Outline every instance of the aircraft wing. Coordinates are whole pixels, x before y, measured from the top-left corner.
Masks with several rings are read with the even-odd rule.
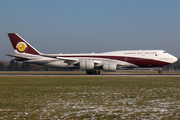
[[[65,63],[72,64],[78,64],[79,63],[79,59],[73,58],[64,57],[60,57],[49,55],[41,54],[41,56],[45,57],[54,58],[62,60],[64,60]]]
[[[81,61],[80,60],[76,58],[62,57],[53,56],[49,55],[45,55],[41,54],[41,56],[46,57],[54,58],[62,60],[64,60],[65,63],[72,64],[77,64]],[[94,61],[95,64],[99,64],[102,62],[100,61]]]
[[[40,56],[52,58],[55,58],[63,60],[68,60],[77,61],[79,59],[72,58],[66,57],[68,58],[64,57],[59,57],[50,55],[42,54]]]

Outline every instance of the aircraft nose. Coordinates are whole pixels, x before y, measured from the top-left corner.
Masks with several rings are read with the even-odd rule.
[[[178,62],[178,57],[177,59],[174,55],[173,57],[173,62],[174,64],[177,60]]]
[[[175,62],[178,61],[178,58],[174,57],[176,58],[174,58]]]

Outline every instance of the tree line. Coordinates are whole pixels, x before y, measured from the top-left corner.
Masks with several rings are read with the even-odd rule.
[[[0,60],[0,71],[68,71],[66,70],[73,71],[69,69],[62,69],[49,67],[40,65],[32,64],[25,62],[18,62],[14,60],[10,60],[9,62],[3,61],[1,62]]]
[[[24,62],[19,62],[12,60],[8,62],[5,61],[1,62],[0,60],[0,71],[37,71],[52,70],[50,69],[54,70],[54,69],[43,66],[37,65],[32,64]]]
[[[26,71],[31,70],[31,65],[28,63],[24,63],[24,62],[21,64],[19,64],[19,62],[12,60],[8,63],[6,62],[1,62],[0,60],[0,71],[20,71],[18,70]]]
[[[1,62],[0,60],[0,71],[51,71],[64,70],[68,70],[66,69],[61,69],[48,67],[39,65],[32,64],[25,62],[19,62],[12,60],[9,62],[4,62],[6,61]],[[163,67],[164,70],[180,70],[180,57],[177,62]]]

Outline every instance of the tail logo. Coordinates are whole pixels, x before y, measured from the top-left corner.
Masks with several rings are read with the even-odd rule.
[[[19,42],[16,47],[18,51],[22,53],[23,52],[27,49],[27,47],[26,43],[22,42]]]

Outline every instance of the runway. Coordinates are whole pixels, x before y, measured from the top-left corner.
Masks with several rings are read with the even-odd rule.
[[[152,76],[156,76],[161,77],[159,76],[165,77],[163,76],[170,77],[176,77],[174,76],[179,77],[180,77],[180,74],[107,74],[93,75],[79,74],[0,74],[0,76],[100,76],[98,77],[107,76],[120,76],[118,77],[123,76],[146,76],[146,77],[150,76],[148,77]]]

